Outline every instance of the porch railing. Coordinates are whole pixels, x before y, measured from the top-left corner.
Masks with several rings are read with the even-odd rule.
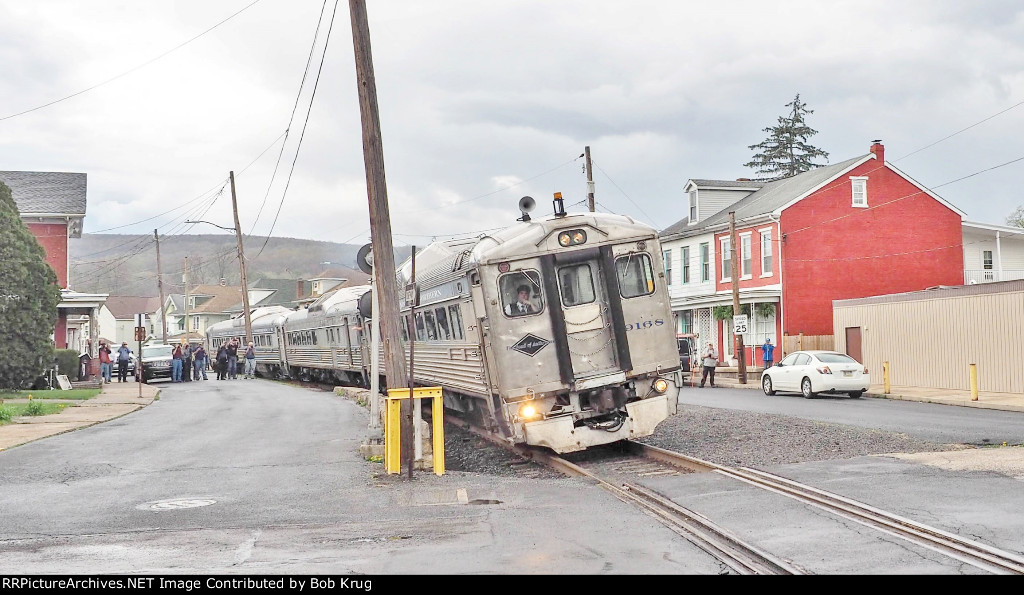
[[[1004,269],[1000,270],[988,269],[966,269],[964,272],[964,284],[973,284],[1024,279],[1024,269]]]

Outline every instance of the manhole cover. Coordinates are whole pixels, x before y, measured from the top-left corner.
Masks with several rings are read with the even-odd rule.
[[[216,500],[211,499],[191,498],[182,498],[178,499],[165,500],[149,503],[144,508],[155,511],[163,511],[184,509],[201,507],[215,504]]]

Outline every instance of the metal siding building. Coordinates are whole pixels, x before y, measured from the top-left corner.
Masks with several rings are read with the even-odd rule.
[[[849,353],[847,342],[849,334],[852,349],[859,333],[863,363],[869,368],[874,384],[883,382],[883,362],[889,362],[890,385],[970,390],[970,364],[977,364],[978,391],[1024,393],[1024,280],[973,285],[935,288],[921,291],[833,302],[833,321],[836,350]]]

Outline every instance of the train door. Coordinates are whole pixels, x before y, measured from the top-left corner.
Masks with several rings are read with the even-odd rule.
[[[585,259],[566,262],[554,259],[555,276],[557,283],[557,295],[559,299],[573,378],[577,381],[596,376],[604,376],[621,370],[617,350],[607,280],[604,276],[599,251],[584,252]]]

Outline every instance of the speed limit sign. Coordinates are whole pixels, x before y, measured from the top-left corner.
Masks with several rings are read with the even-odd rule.
[[[748,315],[735,315],[734,318],[734,334],[745,334],[747,331],[748,319]]]

